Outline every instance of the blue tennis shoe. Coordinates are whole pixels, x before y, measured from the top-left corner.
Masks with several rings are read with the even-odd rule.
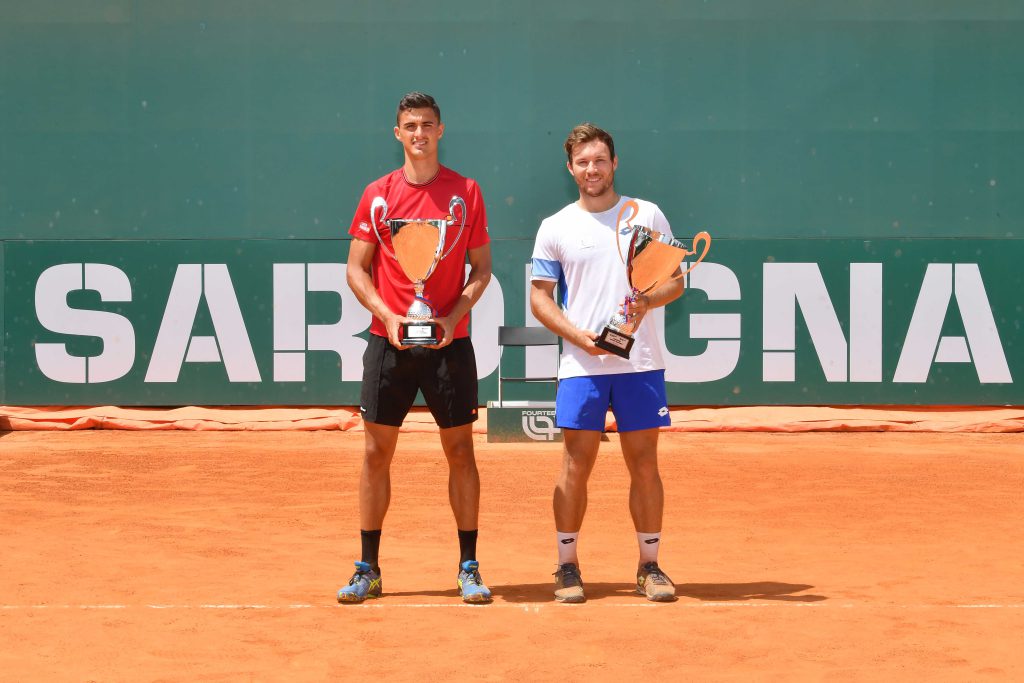
[[[478,604],[491,602],[492,598],[490,589],[484,584],[479,571],[479,563],[473,559],[461,563],[458,578],[458,585],[463,601],[467,603]]]
[[[379,570],[374,572],[369,562],[355,561],[356,570],[348,584],[339,590],[337,594],[338,603],[360,603],[369,598],[380,598],[382,589],[382,579]]]

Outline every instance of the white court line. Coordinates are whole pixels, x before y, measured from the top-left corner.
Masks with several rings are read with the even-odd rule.
[[[1024,609],[1024,604],[881,604],[859,603],[829,603],[825,602],[803,603],[787,601],[741,602],[693,602],[681,600],[670,607],[647,602],[627,603],[605,603],[592,601],[584,606],[559,605],[555,603],[516,603],[498,602],[487,605],[473,605],[462,603],[406,603],[370,602],[360,605],[316,604],[209,604],[187,605],[159,604],[136,605],[120,604],[64,604],[0,605],[0,610],[14,611],[23,610],[116,610],[139,609],[168,610],[288,610],[321,609],[470,609],[478,610],[497,609],[511,609],[538,612],[543,608],[576,610],[601,608],[608,609],[649,609],[742,608],[887,609]]]

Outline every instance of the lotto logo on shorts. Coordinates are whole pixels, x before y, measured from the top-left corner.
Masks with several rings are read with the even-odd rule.
[[[525,434],[531,439],[541,441],[553,441],[558,430],[550,413],[551,411],[528,411],[523,411],[522,418],[522,427]]]
[[[669,409],[665,406],[664,406],[659,409],[658,414],[661,418],[669,414]]]

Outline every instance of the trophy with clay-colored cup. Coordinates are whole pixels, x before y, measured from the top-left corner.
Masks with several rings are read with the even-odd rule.
[[[670,236],[647,227],[632,225],[631,221],[638,213],[639,207],[635,201],[629,200],[623,206],[616,220],[614,236],[620,257],[626,267],[627,278],[632,291],[624,300],[621,312],[614,315],[595,341],[597,347],[624,358],[628,358],[635,340],[633,336],[640,323],[630,311],[631,304],[637,302],[637,297],[653,290],[661,284],[683,277],[699,264],[705,257],[710,247],[711,238],[707,232],[700,232],[693,238],[693,250],[688,250],[683,243]],[[623,259],[619,230],[626,210],[632,211],[624,221],[631,232],[627,254]],[[702,242],[704,246],[696,261],[680,274],[673,276],[674,272],[686,258],[697,254],[697,248]]]
[[[405,316],[415,322],[401,322],[399,329],[399,341],[404,346],[424,346],[437,344],[441,341],[442,327],[433,320],[436,312],[423,294],[425,283],[440,262],[450,254],[459,240],[466,223],[467,211],[465,201],[455,194],[450,200],[448,217],[441,219],[410,219],[400,218],[386,219],[388,208],[385,198],[378,196],[372,201],[370,212],[371,221],[376,237],[387,254],[396,259],[408,279],[413,283],[415,298]],[[454,214],[455,207],[462,209],[459,232],[445,253],[444,249],[448,229],[455,223]],[[384,243],[378,225],[388,225],[393,251]]]

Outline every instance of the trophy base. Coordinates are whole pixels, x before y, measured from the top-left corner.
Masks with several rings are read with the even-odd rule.
[[[605,327],[601,333],[595,341],[595,345],[599,348],[625,359],[629,358],[630,351],[635,340],[632,336],[620,332],[610,327]]]
[[[399,326],[400,343],[405,346],[424,346],[437,344],[441,341],[441,337],[440,333],[441,329],[439,323],[428,321],[417,323],[401,323]]]

